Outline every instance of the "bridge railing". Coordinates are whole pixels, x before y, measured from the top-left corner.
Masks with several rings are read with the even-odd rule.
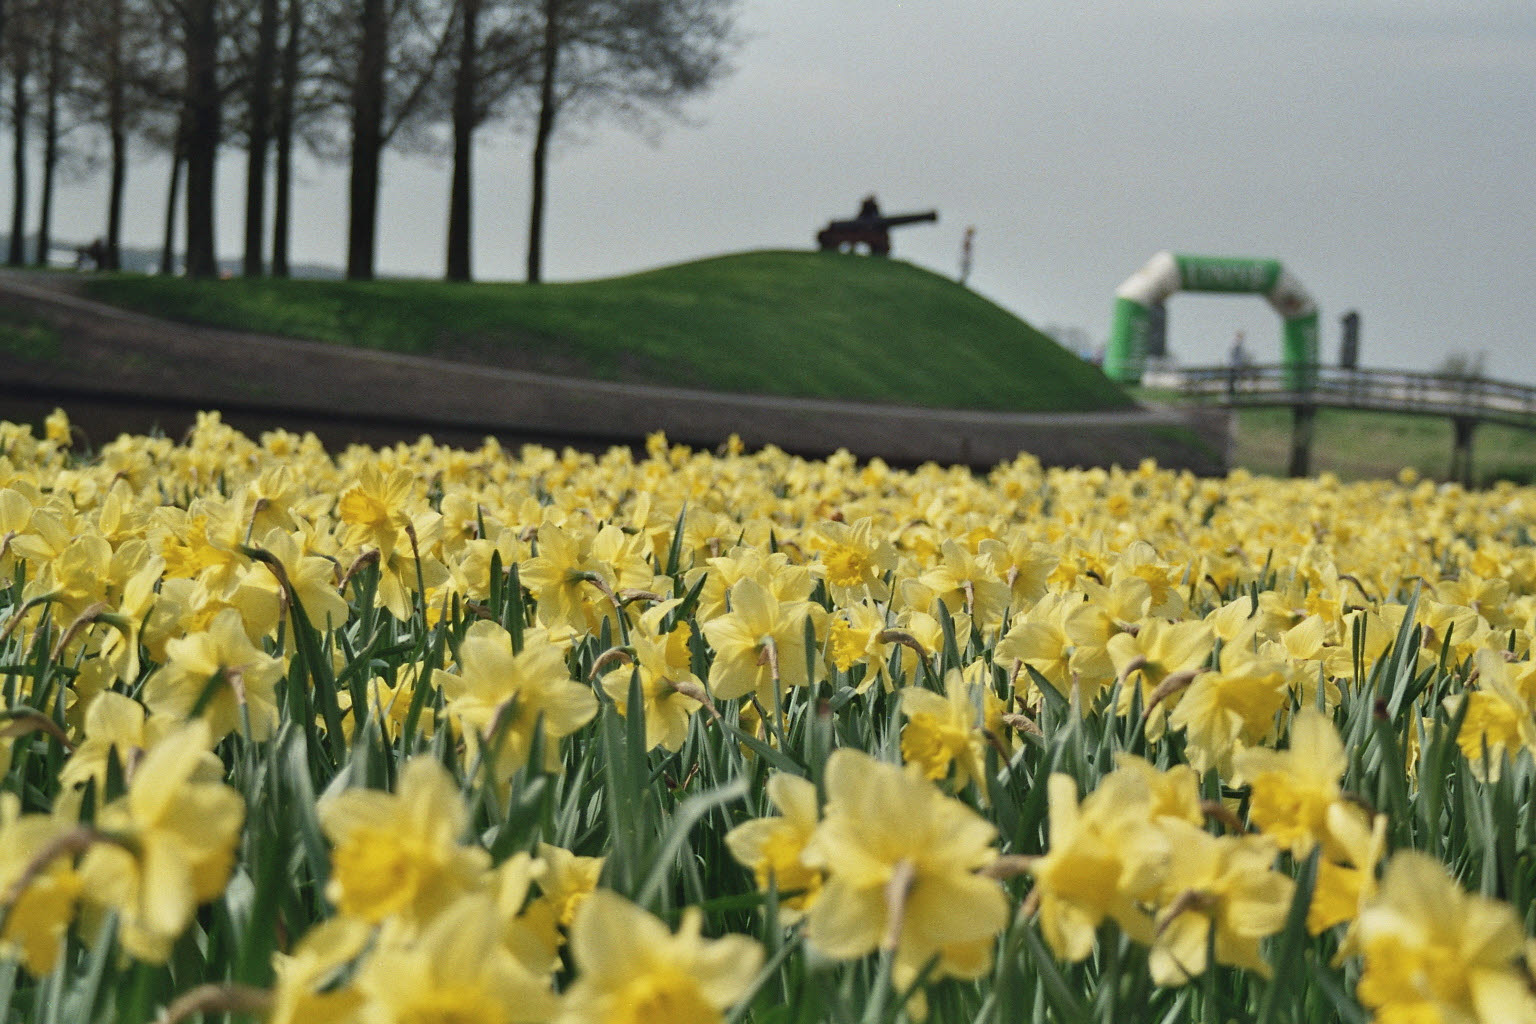
[[[1433,373],[1372,369],[1348,369],[1318,366],[1299,376],[1296,368],[1279,365],[1229,365],[1185,368],[1181,390],[1186,399],[1227,404],[1311,404],[1400,410],[1414,412],[1530,420],[1536,424],[1536,387],[1478,377],[1449,376]],[[1311,386],[1296,387],[1298,378]]]

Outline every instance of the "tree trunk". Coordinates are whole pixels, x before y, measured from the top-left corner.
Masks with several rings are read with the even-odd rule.
[[[476,100],[478,69],[476,65],[477,39],[480,0],[460,0],[461,26],[459,58],[454,87],[453,106],[453,163],[447,241],[446,278],[451,281],[469,281],[471,277],[471,197],[473,134],[477,122]]]
[[[111,143],[109,201],[107,231],[103,254],[103,265],[100,269],[115,271],[121,269],[121,235],[122,211],[126,179],[126,166],[127,137],[120,121],[113,126],[111,133]]]
[[[2,58],[5,52],[4,47],[5,31],[7,24],[7,13],[5,0],[0,0],[0,58]]]
[[[221,123],[221,103],[217,72],[218,31],[216,17],[216,0],[188,0],[185,22],[186,108],[187,119],[185,141],[187,217],[186,274],[193,278],[216,277],[218,272],[215,242],[215,175]]]
[[[372,280],[375,272],[377,208],[381,156],[383,144],[383,102],[388,16],[385,0],[362,0],[363,27],[362,44],[353,95],[351,167],[349,193],[349,226],[347,279]]]
[[[185,160],[184,145],[185,123],[179,123],[171,154],[172,162],[170,172],[165,218],[165,227],[160,268],[161,275],[173,275],[175,271],[175,238],[176,214],[181,173]]]
[[[249,123],[243,273],[249,277],[260,277],[263,272],[263,253],[267,154],[270,135],[270,99],[276,72],[276,42],[279,14],[277,0],[261,0],[259,17],[257,47],[250,86],[248,105]]]
[[[555,119],[555,84],[559,43],[558,19],[559,15],[559,0],[544,0],[545,19],[542,58],[539,111],[533,155],[532,185],[527,262],[527,283],[539,283],[542,278],[542,242],[546,171],[549,141],[553,131]]]
[[[62,35],[65,15],[62,9],[56,7],[50,11],[44,105],[44,145],[38,234],[34,262],[36,266],[47,267],[52,246],[51,230],[54,190],[58,157],[58,111],[63,75]]]
[[[27,82],[29,69],[23,53],[13,71],[13,196],[11,228],[7,263],[13,266],[22,266],[25,261],[25,216],[27,185],[26,144],[27,127],[30,115]]]
[[[302,28],[302,0],[287,0],[287,34],[283,49],[281,86],[276,113],[276,161],[271,274],[275,277],[286,278],[290,275],[289,252],[293,120],[297,86],[299,47]]]
[[[109,79],[108,86],[108,126],[111,150],[108,219],[102,269],[115,271],[121,269],[120,238],[127,159],[127,142],[124,75],[124,0],[112,0]]]

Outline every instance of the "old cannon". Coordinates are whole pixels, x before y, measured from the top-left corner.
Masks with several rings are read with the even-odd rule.
[[[835,250],[854,251],[860,245],[865,245],[871,255],[888,256],[891,250],[889,233],[890,229],[920,222],[936,222],[938,218],[936,210],[919,213],[889,216],[877,215],[862,215],[856,219],[832,221],[815,236],[819,247],[822,251]]]

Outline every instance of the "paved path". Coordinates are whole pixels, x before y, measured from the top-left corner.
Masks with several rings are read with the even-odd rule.
[[[181,429],[197,409],[218,408],[241,429],[314,429],[328,445],[389,442],[429,433],[442,442],[473,443],[485,436],[592,447],[635,442],[659,428],[675,441],[712,448],[734,432],[751,448],[771,443],[793,452],[820,457],[840,448],[901,464],[935,461],[987,467],[1029,450],[1049,465],[1131,464],[1149,454],[1164,464],[1209,473],[1222,471],[1230,442],[1226,415],[1159,409],[1080,414],[1032,414],[933,409],[899,405],[747,395],[571,378],[175,323],[99,303],[77,294],[71,277],[0,270],[0,307],[51,324],[59,339],[56,351],[25,354],[0,349],[7,366],[0,380],[0,417],[29,418],[63,403],[88,431],[105,432],[146,429],[155,422],[169,432]]]

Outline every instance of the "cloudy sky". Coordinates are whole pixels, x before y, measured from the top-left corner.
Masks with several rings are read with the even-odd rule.
[[[553,281],[607,276],[744,248],[808,248],[822,221],[854,213],[860,196],[875,191],[887,211],[938,208],[941,221],[897,233],[896,255],[942,273],[955,273],[963,228],[977,227],[973,287],[1035,324],[1078,326],[1097,342],[1107,336],[1113,289],[1157,250],[1278,257],[1322,306],[1324,354],[1337,353],[1339,313],[1360,310],[1366,365],[1432,368],[1449,352],[1486,353],[1487,373],[1536,384],[1536,6],[1525,0],[1074,0],[741,0],[742,45],[731,78],[651,139],[598,123],[567,134],[553,163],[545,275]],[[400,155],[385,163],[380,269],[405,276],[441,273],[447,166]],[[481,278],[515,278],[523,267],[529,144],[524,136],[490,133],[477,154],[476,271]],[[1220,361],[1239,328],[1260,360],[1278,356],[1278,319],[1257,297],[1179,296],[1170,302],[1170,347],[1187,362]],[[293,252],[297,260],[341,264],[345,229],[345,168],[306,167]],[[136,163],[127,240],[154,245],[162,218],[164,165]],[[104,181],[67,184],[56,235],[84,239],[102,231]],[[243,170],[233,162],[225,168],[220,250],[238,253]]]

